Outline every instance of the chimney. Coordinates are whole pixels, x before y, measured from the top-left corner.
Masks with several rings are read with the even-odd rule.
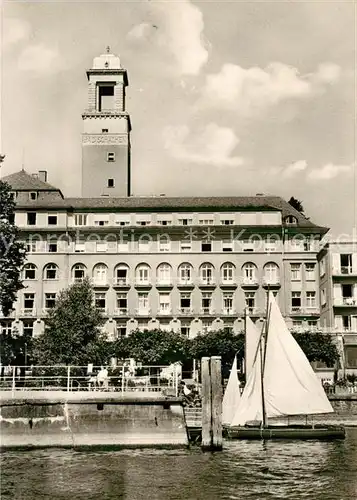
[[[43,170],[42,170],[38,172],[38,179],[44,182],[47,182],[47,171]]]

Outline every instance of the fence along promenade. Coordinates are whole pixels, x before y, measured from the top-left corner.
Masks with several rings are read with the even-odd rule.
[[[180,376],[180,367],[176,365],[164,366],[160,365],[154,366],[139,366],[134,367],[124,364],[113,367],[103,368],[103,366],[72,366],[57,365],[37,366],[0,366],[0,391],[65,391],[69,392],[80,391],[141,392],[162,392],[168,391],[173,395],[177,396]]]

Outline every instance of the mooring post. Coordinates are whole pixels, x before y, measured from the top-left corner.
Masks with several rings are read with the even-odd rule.
[[[212,450],[222,450],[222,392],[221,369],[221,356],[211,356],[211,390],[212,424]]]
[[[71,391],[70,390],[70,366],[68,366],[67,369],[67,392]]]
[[[202,395],[202,441],[201,446],[203,450],[210,450],[212,446],[212,415],[211,392],[211,386],[210,357],[203,357],[201,364]]]
[[[12,392],[16,391],[15,390],[16,384],[16,366],[13,366],[12,377]]]

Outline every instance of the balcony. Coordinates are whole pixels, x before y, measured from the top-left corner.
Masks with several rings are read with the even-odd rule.
[[[151,309],[149,308],[139,308],[135,309],[135,314],[138,316],[150,316],[151,314]]]
[[[6,317],[0,308],[0,318],[5,319],[11,319],[15,318],[15,310],[10,311],[8,315]]]
[[[109,288],[109,280],[106,278],[102,279],[98,279],[92,278],[91,281],[92,286],[95,288]]]
[[[147,288],[152,288],[152,284],[149,280],[139,279],[135,279],[135,288],[144,288],[149,289]]]
[[[161,309],[160,307],[157,311],[157,315],[160,316],[168,316],[172,315],[172,311],[171,307],[169,308]]]
[[[267,277],[263,277],[262,284],[264,288],[272,288],[277,289],[275,288],[280,288],[281,284],[280,281],[280,277],[276,276],[271,276]]]
[[[215,315],[214,314],[215,312],[213,308],[209,307],[204,307],[200,309],[200,315],[207,316]]]
[[[129,311],[128,308],[124,308],[122,307],[120,308],[116,308],[114,311],[114,316],[127,316],[129,315]]]
[[[113,287],[116,288],[130,288],[130,286],[128,278],[121,278],[115,277],[113,280]]]
[[[225,279],[227,280],[222,279],[220,285],[221,288],[236,288],[237,286],[237,284],[235,280],[234,279],[230,280]]]
[[[180,279],[177,284],[177,287],[180,288],[194,288],[194,284],[192,280],[190,279]]]
[[[158,279],[156,282],[156,288],[171,288],[173,287],[173,283],[172,279]]]
[[[338,267],[334,267],[332,271],[332,274],[335,276],[356,276],[357,274],[357,269],[353,269],[352,266],[342,266]]]
[[[227,316],[232,316],[236,315],[236,310],[233,308],[223,308],[222,311],[222,315]]]
[[[258,286],[259,286],[257,277],[252,276],[250,277],[245,276],[241,278],[241,286],[244,288],[258,288]]]
[[[353,297],[334,297],[333,305],[339,307],[357,307],[357,298]]]
[[[290,312],[291,316],[297,315],[298,316],[318,316],[320,315],[320,311],[318,307],[314,306],[303,307],[301,306],[292,306]]]
[[[262,310],[257,307],[246,307],[246,314],[249,316],[260,316],[266,313]]]
[[[214,288],[216,285],[214,278],[213,277],[211,278],[200,278],[198,283],[200,288]]]
[[[190,307],[183,307],[179,308],[179,314],[182,315],[189,316],[193,315],[193,309]]]
[[[34,308],[23,308],[21,311],[21,315],[27,317],[36,317],[36,309]]]

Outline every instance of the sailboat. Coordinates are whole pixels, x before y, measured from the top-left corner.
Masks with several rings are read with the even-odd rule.
[[[290,425],[282,424],[268,425],[268,419],[274,417],[322,414],[330,413],[334,411],[319,380],[302,350],[288,329],[275,298],[272,293],[268,291],[268,299],[267,316],[263,330],[256,345],[252,367],[248,370],[245,388],[237,404],[233,415],[229,424],[225,423],[224,427],[226,437],[233,439],[342,439],[346,436],[344,426],[329,425]]]

